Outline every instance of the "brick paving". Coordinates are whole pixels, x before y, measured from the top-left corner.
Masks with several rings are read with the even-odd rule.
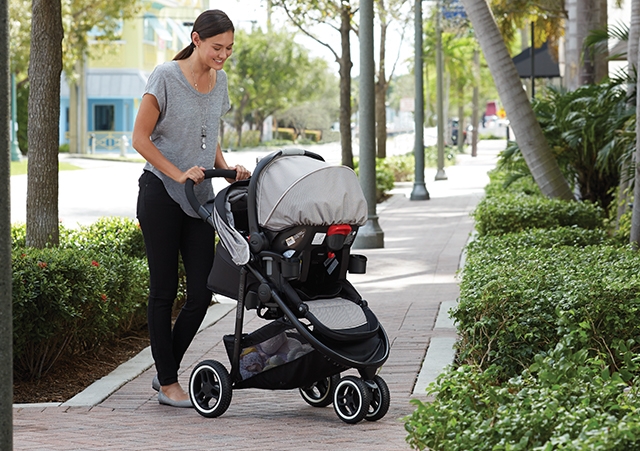
[[[283,450],[407,450],[403,418],[414,410],[410,400],[414,398],[426,399],[426,394],[412,393],[432,336],[456,337],[454,328],[434,328],[438,315],[447,315],[440,303],[457,300],[459,292],[456,276],[462,251],[473,228],[471,213],[483,195],[483,188],[488,181],[487,171],[494,166],[497,152],[504,148],[504,141],[482,141],[479,146],[478,157],[461,156],[457,165],[444,169],[449,180],[434,182],[435,171],[426,170],[426,185],[431,197],[430,201],[409,201],[412,184],[400,185],[391,199],[378,207],[379,223],[384,233],[384,248],[355,251],[368,257],[367,274],[348,276],[383,324],[391,342],[390,357],[380,371],[391,391],[391,404],[388,414],[382,420],[348,425],[339,420],[332,407],[314,408],[304,402],[297,390],[273,391],[250,389],[234,391],[231,405],[223,416],[213,419],[204,418],[191,409],[177,409],[160,405],[150,385],[155,370],[151,368],[125,384],[97,405],[74,407],[55,405],[15,405],[13,412],[15,450]],[[222,342],[222,336],[233,332],[235,315],[232,311],[198,334],[184,360],[180,381],[186,388],[192,367],[204,359],[216,359],[230,367]],[[250,331],[266,323],[251,312],[246,314],[245,330]]]

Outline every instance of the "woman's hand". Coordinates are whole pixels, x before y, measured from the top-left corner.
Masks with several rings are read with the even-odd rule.
[[[189,179],[193,180],[196,186],[204,180],[204,167],[195,166],[183,172],[177,181],[183,184]]]
[[[235,181],[238,181],[247,179],[251,176],[251,172],[247,169],[240,165],[235,166],[227,168],[230,170],[235,170],[236,172],[236,177]]]

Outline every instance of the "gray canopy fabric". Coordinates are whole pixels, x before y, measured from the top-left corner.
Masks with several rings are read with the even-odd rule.
[[[345,166],[333,166],[319,160],[299,155],[293,155],[275,159],[266,166],[259,175],[256,197],[257,221],[260,226],[272,231],[279,231],[298,225],[324,225],[339,224],[364,225],[367,219],[367,204],[356,175],[353,170]]]
[[[257,220],[260,227],[276,232],[299,225],[311,225],[320,226],[336,224],[363,225],[367,219],[367,204],[355,172],[346,166],[332,166],[323,161],[301,155],[284,155],[271,161],[257,176],[256,200]],[[250,258],[250,250],[247,240],[235,227],[229,199],[225,203],[226,217],[222,217],[218,210],[214,208],[213,219],[222,243],[229,253],[234,263],[239,266],[246,264]]]

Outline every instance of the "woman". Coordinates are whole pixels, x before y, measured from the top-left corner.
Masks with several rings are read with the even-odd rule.
[[[231,54],[234,42],[234,27],[226,14],[218,10],[208,10],[199,16],[193,26],[191,44],[176,55],[173,61],[158,65],[149,77],[136,119],[132,138],[133,146],[147,161],[139,183],[137,214],[143,233],[149,265],[150,289],[148,308],[148,323],[151,347],[157,373],[152,385],[157,391],[159,403],[177,407],[192,407],[189,397],[178,381],[179,366],[205,315],[213,294],[205,286],[214,256],[214,233],[210,225],[201,220],[185,198],[184,184],[187,179],[194,180],[196,197],[203,203],[214,195],[210,181],[204,184],[204,169],[210,167],[237,170],[236,181],[250,177],[249,171],[241,166],[231,167],[227,165],[217,139],[220,119],[230,108],[224,64]],[[187,277],[187,299],[172,328],[172,307],[177,294],[179,253],[184,263]]]

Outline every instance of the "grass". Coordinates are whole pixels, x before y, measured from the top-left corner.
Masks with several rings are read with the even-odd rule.
[[[20,175],[27,174],[27,159],[22,160],[17,162],[12,161],[10,165],[10,176],[16,175]],[[60,162],[59,165],[59,171],[68,170],[77,170],[82,168],[66,162]]]

